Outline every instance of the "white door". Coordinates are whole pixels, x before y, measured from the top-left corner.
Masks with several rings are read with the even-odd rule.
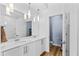
[[[61,14],[63,15],[63,46],[62,44],[63,48],[62,46],[63,50],[63,55],[65,56],[69,56],[70,54],[70,13]]]
[[[54,45],[61,46],[62,44],[62,55],[66,55],[65,56],[69,54],[70,53],[67,54],[68,51],[69,53],[69,34],[68,36],[69,32],[68,33],[69,29],[69,24],[68,26],[69,21],[69,17],[68,16],[70,15],[66,14],[58,14],[60,15],[55,15],[50,17],[50,19],[52,19],[52,21],[50,21],[50,25],[53,25],[51,26],[50,27],[50,35],[51,33],[50,38],[51,38],[50,41],[54,41],[51,43]],[[53,18],[51,18],[51,17],[52,17]]]
[[[50,30],[51,34],[50,35],[52,36],[51,40],[53,43],[52,44],[56,46],[61,46],[62,42],[62,28],[63,22],[62,15],[58,15],[54,16],[51,16],[50,20],[51,22],[51,28],[50,26],[51,32]]]
[[[35,54],[36,56],[40,56],[42,48],[41,50],[41,40],[37,40],[39,41],[35,41]]]
[[[28,44],[27,45],[27,52],[28,54],[26,55],[31,56],[40,56],[41,52],[41,40],[37,40],[39,41],[32,42]]]
[[[35,56],[36,55],[35,52],[36,51],[35,48],[36,50],[35,46],[35,42],[30,42],[32,43],[27,44],[27,52],[28,54],[26,55],[31,56]]]

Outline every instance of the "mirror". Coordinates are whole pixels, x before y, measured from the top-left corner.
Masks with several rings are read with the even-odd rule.
[[[26,36],[32,36],[32,21],[28,21],[27,23],[26,21]]]
[[[0,19],[0,24],[1,22],[4,27],[5,25],[5,29],[7,34],[8,39],[12,40],[10,39],[16,39],[17,37],[21,38],[19,37],[26,37],[33,36],[37,36],[39,32],[39,24],[38,26],[39,23],[37,19],[37,17],[34,21],[33,18],[34,17],[33,14],[34,16],[33,11],[32,9],[32,18],[33,19],[29,20],[30,19],[24,20],[23,16],[24,18],[24,14],[21,12],[17,10],[14,10],[13,14],[12,12],[11,15],[7,15],[6,14],[5,7],[6,9],[5,5],[3,9],[5,10],[1,12],[4,12],[5,14],[4,16],[3,14],[4,18],[3,16],[1,20]]]
[[[12,39],[16,38],[16,31],[15,24],[16,26],[15,20],[17,19],[12,18],[7,16],[7,17],[4,18],[4,22],[5,30],[7,35],[6,35],[8,39]]]

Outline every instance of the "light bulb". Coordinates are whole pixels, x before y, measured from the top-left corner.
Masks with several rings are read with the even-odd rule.
[[[28,12],[28,18],[31,18],[31,13],[29,9]]]
[[[33,20],[34,20],[35,23],[35,16]]]
[[[26,16],[26,12],[24,15],[24,19],[28,18]]]
[[[10,12],[14,12],[14,5],[11,3],[9,4]]]
[[[10,9],[7,5],[6,10],[6,14],[9,15],[10,15]]]
[[[39,22],[39,16],[38,14],[37,19]]]

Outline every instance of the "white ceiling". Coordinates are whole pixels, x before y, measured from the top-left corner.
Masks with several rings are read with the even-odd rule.
[[[73,5],[75,4],[70,4],[58,3],[31,3],[31,7],[30,5],[31,9],[31,10],[36,11],[37,9],[41,9],[39,10],[41,11],[45,10],[49,8],[50,9],[55,8],[59,8],[60,6],[60,8],[65,6],[66,4],[68,8],[69,5]],[[28,3],[14,3],[14,7],[15,9],[24,13],[27,12],[28,7]],[[7,5],[7,3],[6,3],[2,5]]]
[[[46,10],[48,9],[51,10],[55,10],[59,9],[57,8],[62,9],[67,6],[68,8],[70,5],[74,5],[73,4],[69,4],[59,3],[31,3],[30,5],[30,9],[33,14],[35,14],[37,12],[37,8],[38,10],[39,8],[41,13]],[[28,3],[14,3],[14,9],[15,9],[21,12],[26,13],[27,13],[28,7]],[[6,6],[8,4],[6,3],[4,4],[2,4]]]
[[[41,9],[39,10],[42,11],[48,8],[48,4],[46,3],[31,3],[30,5],[30,9],[33,11],[37,11],[37,9]],[[14,3],[14,9],[15,9],[24,13],[27,12],[28,8],[28,3]],[[6,4],[2,4],[6,6],[8,3],[4,3]]]
[[[34,3],[30,4],[31,11],[32,10],[36,11],[38,9],[42,10],[46,9],[46,6],[48,5],[41,3]],[[22,3],[16,3],[18,4],[14,4],[16,10],[17,8],[19,11],[26,12],[26,11],[28,8],[28,4]]]

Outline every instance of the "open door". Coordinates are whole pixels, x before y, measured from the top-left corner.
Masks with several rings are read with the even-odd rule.
[[[53,53],[53,50],[56,51],[54,54],[54,56],[56,56],[56,53],[59,48],[60,51],[62,53],[61,56],[68,56],[69,55],[69,14],[59,14],[59,15],[50,16],[49,20],[50,19],[50,23],[49,24],[51,25],[49,27],[50,27],[50,41],[49,42],[50,42],[50,45],[52,45],[54,47],[53,49],[51,49]],[[56,47],[56,48],[55,47]],[[59,47],[60,47],[60,48]],[[55,49],[54,49],[55,48]],[[51,53],[51,52],[50,53]]]
[[[62,36],[63,40],[63,46],[62,44],[63,52],[63,56],[69,56],[70,54],[70,13],[66,13],[64,14],[63,15],[63,29],[62,27],[63,31],[63,38]]]

